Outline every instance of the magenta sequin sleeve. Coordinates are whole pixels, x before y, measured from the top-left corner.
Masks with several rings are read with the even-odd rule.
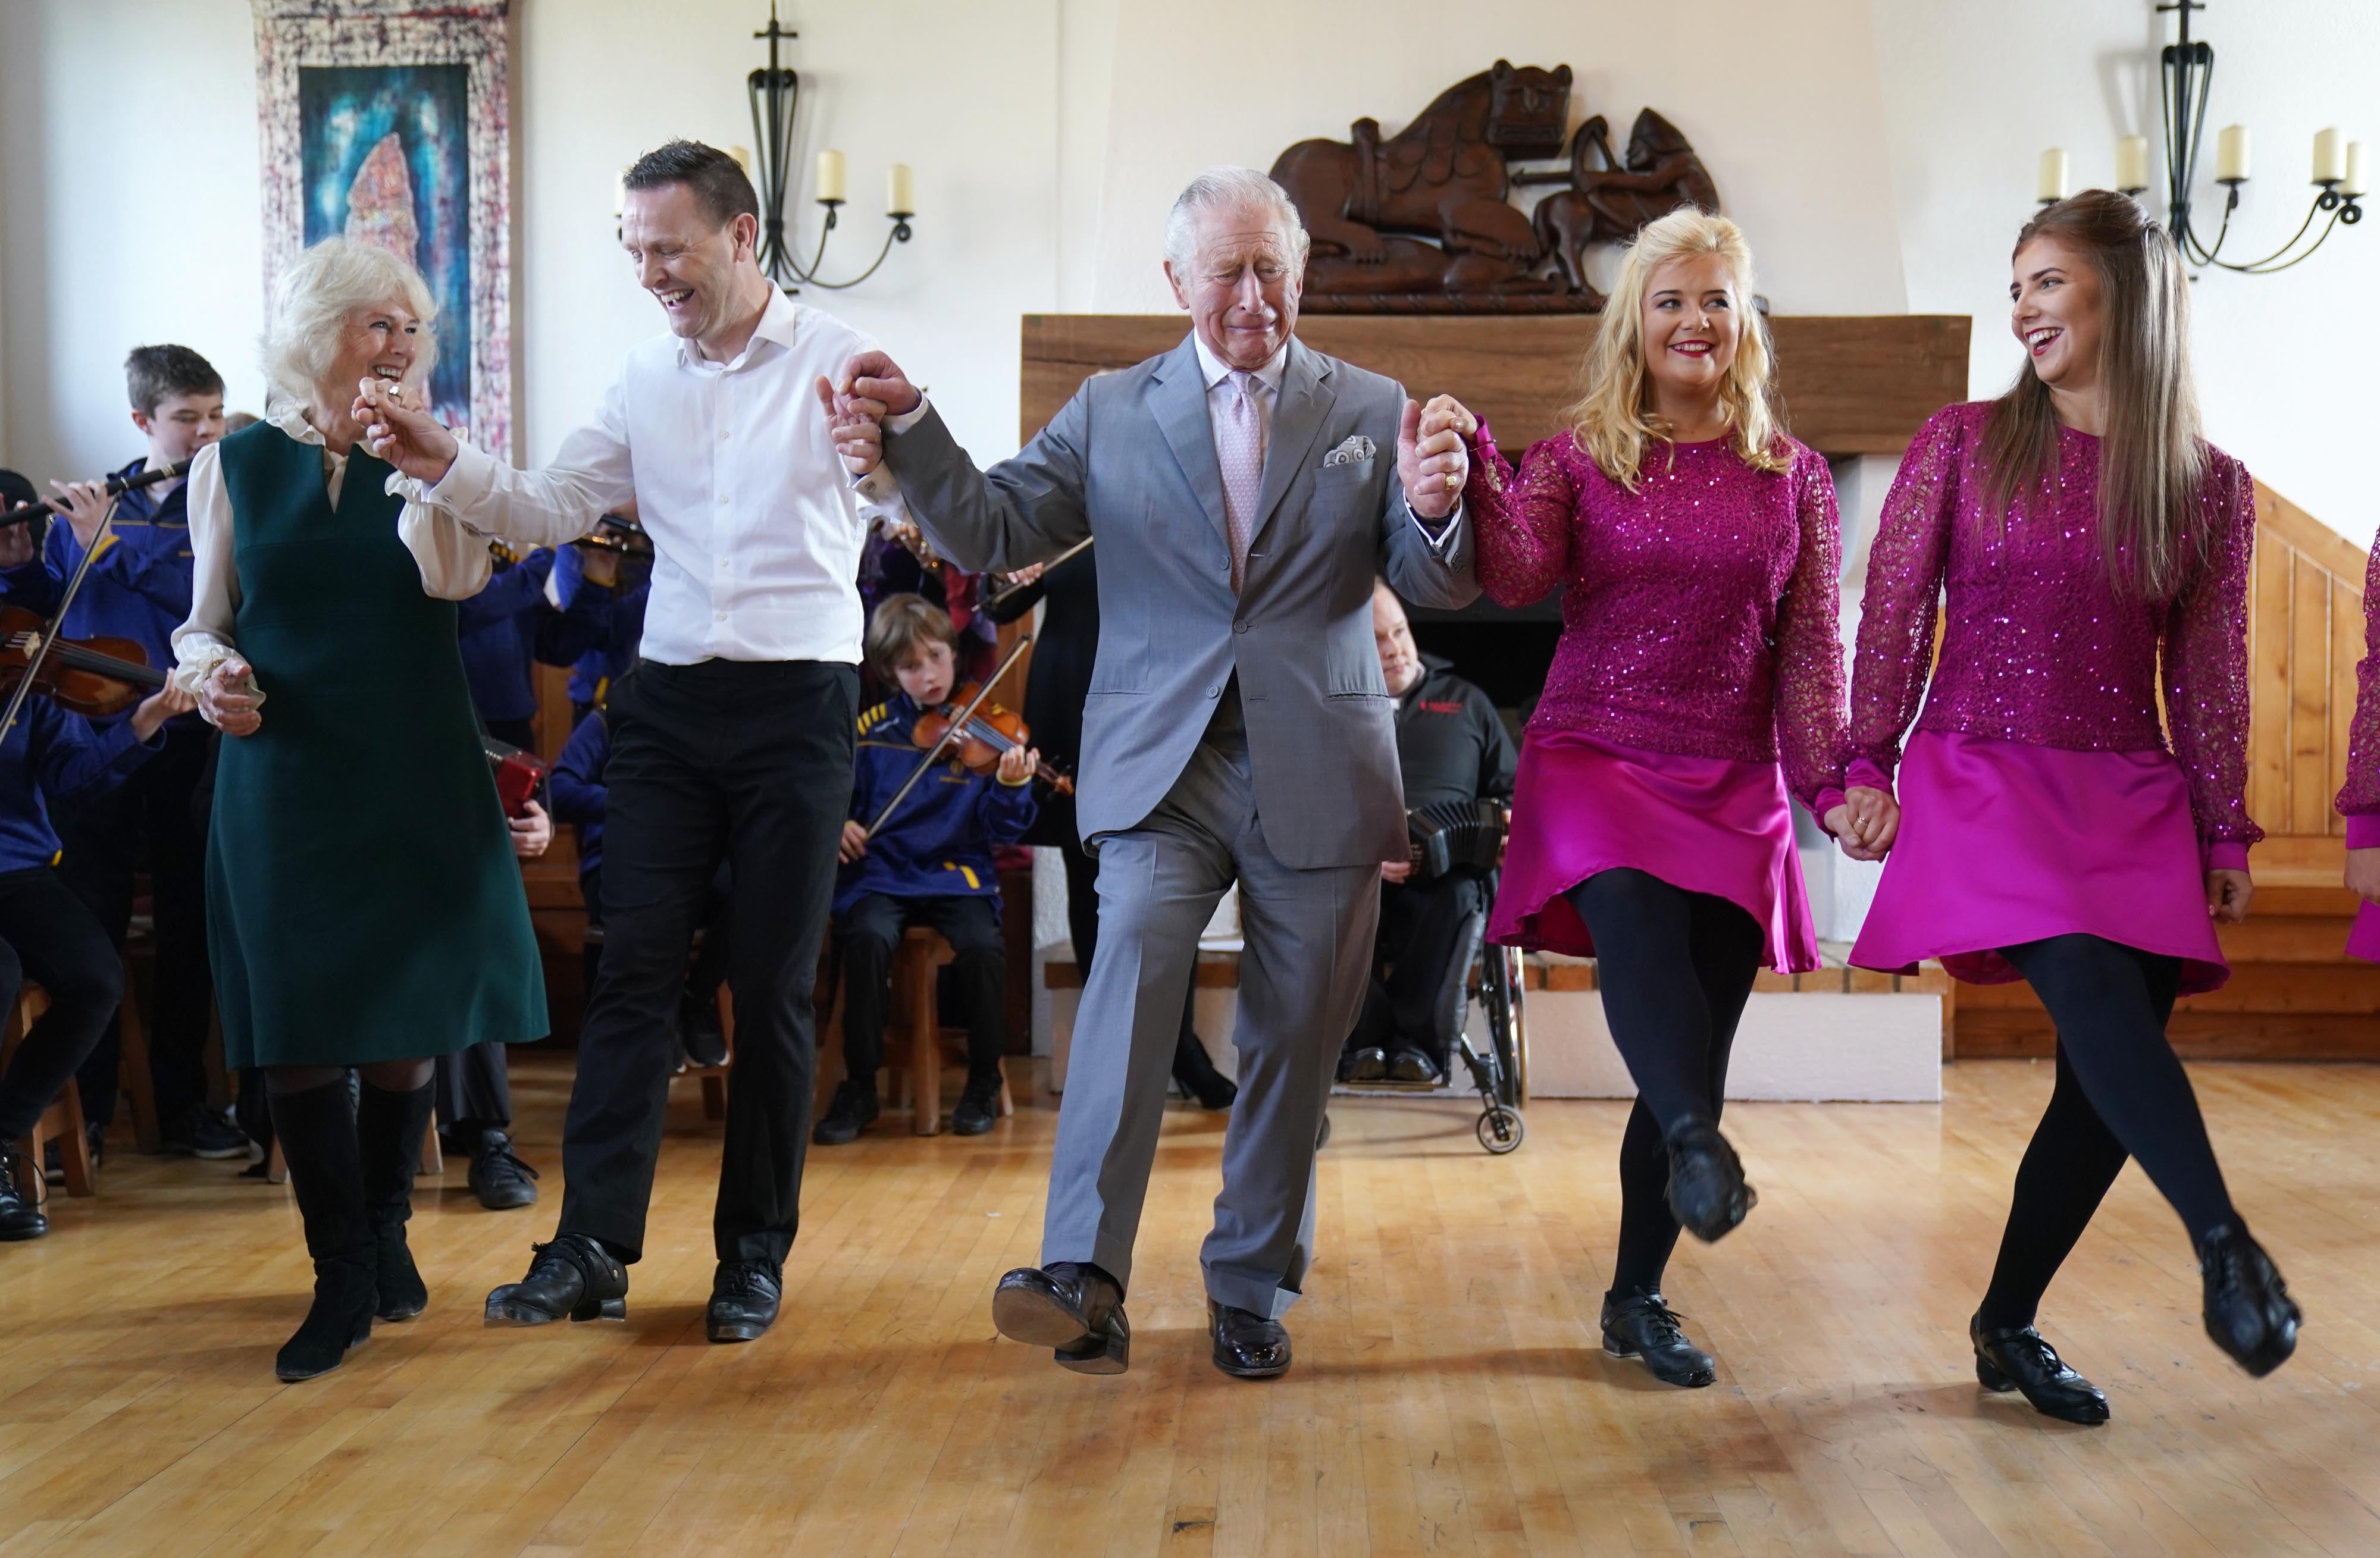
[[[1507,610],[1530,605],[1549,594],[1569,569],[1577,501],[1569,473],[1556,453],[1563,438],[1542,441],[1528,451],[1515,478],[1483,420],[1474,440],[1464,498],[1474,519],[1477,577],[1485,594]]]
[[[1840,530],[1837,499],[1828,465],[1817,453],[1802,450],[1792,471],[1800,539],[1793,570],[1777,610],[1774,717],[1777,745],[1786,781],[1794,796],[1820,818],[1841,798],[1847,746],[1842,646],[1840,636]]]
[[[2336,809],[2350,820],[2348,846],[2352,849],[2380,845],[2380,823],[2362,820],[2380,814],[2380,540],[2375,542],[2368,562],[2364,596],[2366,654],[2358,665],[2358,692],[2350,737],[2345,781],[2336,799]]]
[[[1913,439],[1900,464],[1870,548],[1850,701],[1849,753],[1853,762],[1868,764],[1888,781],[1900,761],[1902,737],[1917,712],[1932,670],[1937,613],[1960,488],[1963,408],[1955,405],[1937,414]]]
[[[2165,631],[2164,692],[2172,754],[2188,779],[2194,819],[2201,839],[2205,844],[2252,846],[2264,836],[2246,812],[2245,796],[2250,705],[2247,618],[2249,575],[2255,525],[2253,484],[2241,464],[2213,451],[2202,501],[2208,506],[2212,551],[2197,576],[2169,607]]]

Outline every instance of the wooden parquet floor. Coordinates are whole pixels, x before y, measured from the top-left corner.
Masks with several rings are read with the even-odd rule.
[[[1974,1386],[1962,1330],[1987,1271],[2016,1156],[2050,1082],[2046,1065],[1989,1061],[1953,1068],[1944,1105],[1743,1105],[1730,1119],[1764,1200],[1747,1226],[1720,1246],[1682,1250],[1670,1294],[1722,1363],[1716,1388],[1676,1393],[1599,1354],[1594,1322],[1613,1235],[1617,1104],[1541,1102],[1517,1155],[1488,1158],[1453,1101],[1341,1101],[1321,1180],[1322,1259],[1293,1322],[1299,1362],[1269,1385],[1226,1380],[1208,1364],[1195,1255],[1213,1193],[1221,1120],[1184,1110],[1169,1117],[1142,1241],[1131,1373],[1082,1379],[992,1334],[987,1297],[999,1272],[1034,1257],[1052,1110],[1029,1106],[987,1139],[913,1138],[896,1117],[853,1147],[815,1153],[783,1321],[759,1345],[714,1348],[701,1340],[716,1136],[682,1082],[626,1324],[483,1332],[479,1304],[552,1229],[565,1071],[535,1055],[516,1066],[525,1153],[546,1170],[544,1204],[524,1214],[480,1211],[455,1166],[419,1194],[413,1238],[434,1293],[427,1317],[383,1328],[333,1377],[285,1388],[271,1378],[271,1354],[300,1313],[307,1274],[286,1192],[235,1179],[226,1165],[118,1156],[96,1202],[65,1202],[51,1238],[0,1249],[0,1554],[1151,1553],[1684,1552],[2222,1554],[2380,1552],[2380,1173],[2373,1151],[2380,1069],[2210,1065],[2196,1074],[2238,1199],[2308,1310],[2298,1358],[2270,1381],[2248,1381],[2200,1333],[2195,1271],[2175,1220],[2131,1169],[2050,1297],[2048,1335],[2113,1396],[2116,1422],[2096,1431],[2053,1424]]]

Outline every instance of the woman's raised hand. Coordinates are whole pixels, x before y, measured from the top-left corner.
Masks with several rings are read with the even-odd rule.
[[[369,377],[361,379],[351,413],[363,429],[364,439],[370,453],[404,474],[431,486],[444,477],[459,449],[454,434],[427,411],[407,405],[405,386]]]
[[[202,682],[198,701],[202,717],[225,735],[239,737],[253,735],[261,726],[260,696],[254,686],[252,667],[235,655],[217,662]]]
[[[1830,809],[1822,822],[1838,839],[1848,857],[1869,863],[1883,860],[1897,837],[1900,811],[1897,801],[1888,791],[1865,786],[1852,786],[1847,790],[1845,802]]]
[[[1467,441],[1476,437],[1478,423],[1476,417],[1451,395],[1441,394],[1432,398],[1424,407],[1420,433],[1426,439],[1439,431],[1452,430]]]

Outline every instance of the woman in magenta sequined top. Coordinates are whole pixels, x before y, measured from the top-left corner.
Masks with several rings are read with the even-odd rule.
[[[2346,948],[2350,956],[2380,962],[2380,541],[2375,541],[2367,567],[2365,603],[2367,652],[2358,668],[2358,694],[2351,726],[2345,781],[2336,799],[2336,809],[2347,819],[2345,886],[2362,899]]]
[[[2135,1157],[2179,1214],[2201,1257],[2206,1331],[2252,1373],[2276,1368],[2294,1347],[2298,1310],[2230,1202],[2189,1081],[2164,1033],[2177,994],[2218,985],[2227,972],[2212,923],[2241,918],[2251,892],[2245,852],[2260,835],[2243,809],[2248,697],[2245,605],[2255,512],[2245,469],[2201,439],[2187,358],[2189,291],[2172,239],[2129,197],[2094,190],[2048,208],[2021,234],[2014,259],[2012,328],[2028,354],[2016,385],[2000,400],[1944,409],[1909,448],[1872,548],[1852,679],[1852,782],[1898,785],[1903,812],[1881,839],[1890,855],[1851,960],[1901,971],[1931,957],[1970,982],[2029,981],[2056,1025],[2056,1084],[2022,1164],[1991,1286],[1970,1326],[1979,1380],[2068,1421],[2105,1422],[2106,1395],[2061,1361],[2034,1326],[2040,1299],[2128,1156]],[[1948,600],[1937,663],[1934,656],[1937,596]],[[2158,721],[2159,663],[2170,749]]]
[[[1682,1225],[1712,1240],[1740,1223],[1755,1200],[1738,1158],[1718,1130],[1731,1038],[1759,966],[1814,970],[1819,963],[1794,840],[1787,788],[1841,832],[1857,833],[1843,791],[1842,649],[1838,636],[1840,532],[1828,466],[1778,429],[1767,398],[1768,347],[1751,300],[1751,257],[1732,223],[1688,210],[1650,224],[1629,251],[1587,362],[1587,390],[1567,432],[1535,445],[1515,478],[1482,428],[1467,489],[1483,586],[1501,605],[1524,606],[1561,586],[1564,629],[1519,763],[1510,842],[1488,934],[1500,942],[1595,956],[1608,1027],[1640,1091],[1621,1147],[1621,1230],[1602,1317],[1606,1348],[1679,1385],[1710,1384],[1713,1360],[1685,1338],[1659,1287]],[[1863,798],[1861,828],[1892,807],[1878,791]]]

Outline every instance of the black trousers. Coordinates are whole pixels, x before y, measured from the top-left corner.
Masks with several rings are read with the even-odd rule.
[[[1419,885],[1383,883],[1373,971],[1356,1024],[1344,1047],[1351,1051],[1376,1046],[1388,1051],[1411,1050],[1431,1056],[1444,1070],[1461,1025],[1470,955],[1472,919],[1485,903],[1484,883],[1459,873]]]
[[[135,874],[145,864],[152,882],[155,960],[148,1035],[151,1072],[160,1122],[167,1126],[206,1099],[204,1052],[210,1027],[212,990],[206,942],[203,834],[191,802],[208,765],[211,732],[201,726],[168,724],[163,748],[107,792],[58,820],[63,851],[58,868],[66,883],[92,911],[111,945],[121,952],[132,914]],[[102,1037],[79,1069],[79,1095],[88,1118],[104,1127],[113,1118],[120,1081],[120,1024],[111,1009]]]
[[[1717,1121],[1722,1111],[1730,1045],[1759,966],[1765,937],[1757,920],[1730,900],[1681,889],[1644,871],[1615,867],[1594,876],[1567,895],[1594,937],[1599,987],[1608,1026],[1640,1091],[1623,1133],[1620,1160],[1623,1211],[1609,1296],[1621,1298],[1657,1293],[1681,1229],[1667,1206],[1668,1135],[1696,1117]]]
[[[2057,1024],[2057,1064],[2052,1096],[2018,1170],[2010,1218],[1980,1320],[1990,1330],[2032,1324],[2049,1284],[2129,1158],[2133,1156],[2179,1214],[2193,1241],[2235,1215],[2188,1076],[2164,1034],[2181,979],[2180,960],[2076,933],[2002,949],[2033,986]]]
[[[1098,941],[1098,863],[1083,848],[1078,839],[1070,839],[1060,847],[1067,884],[1069,935],[1079,972],[1087,981]],[[1196,983],[1194,977],[1185,996],[1172,1073],[1189,1094],[1197,1094],[1190,1080],[1195,1076],[1212,1073],[1211,1057],[1208,1056],[1195,1030]]]
[[[441,1133],[467,1151],[476,1145],[481,1133],[490,1129],[508,1129],[513,1118],[505,1045],[490,1040],[435,1058],[433,1076],[436,1118]]]
[[[0,1077],[0,1151],[25,1135],[98,1043],[122,996],[122,964],[99,920],[51,867],[0,874],[0,1012],[13,1008],[28,974],[43,987],[51,1004],[33,1024]]]
[[[608,1241],[629,1262],[639,1258],[671,1077],[670,1028],[686,987],[687,949],[722,860],[732,865],[734,900],[728,979],[735,998],[736,1052],[713,1227],[718,1258],[783,1261],[795,1236],[815,1078],[813,989],[852,786],[857,672],[846,663],[708,661],[686,667],[642,661],[611,689],[612,751],[601,886],[605,946],[583,1032],[563,1146],[566,1185],[559,1228]]]
[[[894,897],[870,894],[855,901],[843,919],[841,936],[844,984],[844,1038],[847,1075],[870,1080],[882,1064],[893,958],[905,928],[920,924],[942,934],[956,953],[953,964],[968,1026],[970,1080],[996,1078],[1005,1045],[1005,946],[994,899],[967,896]]]

